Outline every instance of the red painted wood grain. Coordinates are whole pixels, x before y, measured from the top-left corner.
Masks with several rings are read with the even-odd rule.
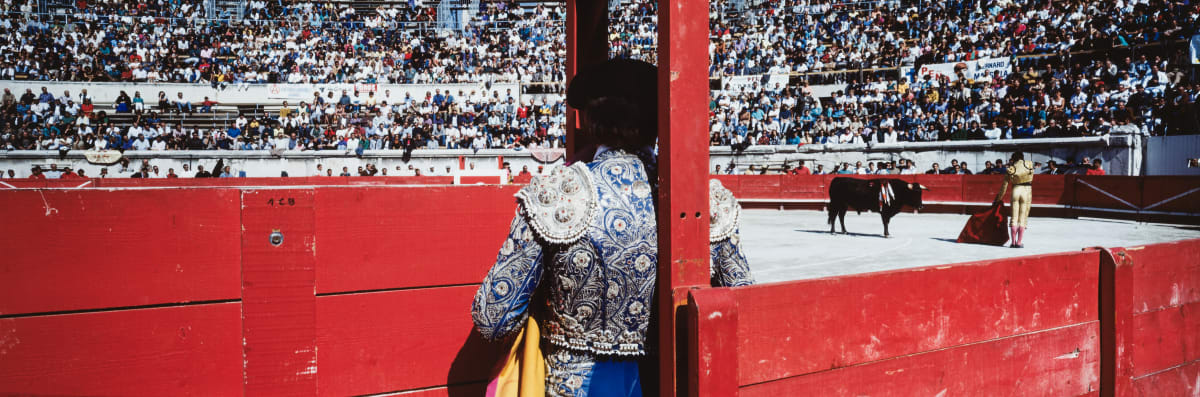
[[[224,303],[0,319],[0,394],[41,395],[203,396],[242,396],[242,340],[240,303]]]
[[[1200,361],[1193,361],[1159,372],[1141,377],[1133,380],[1133,392],[1129,395],[1140,397],[1183,396],[1195,396],[1200,394]]]
[[[1153,211],[1184,212],[1196,213],[1200,211],[1200,189],[1200,178],[1184,176],[1149,176],[1143,178],[1144,183],[1143,190],[1143,206],[1152,208],[1146,208]]]
[[[819,176],[811,176],[785,175],[781,177],[780,198],[785,199],[807,199],[828,200],[828,183],[831,178]]]
[[[1200,302],[1195,302],[1184,305],[1172,307],[1156,311],[1134,315],[1132,320],[1133,340],[1130,349],[1133,361],[1134,377],[1142,376],[1200,359]]]
[[[967,202],[990,203],[995,198],[1003,180],[1003,176],[995,175],[978,175],[974,176],[965,176],[961,177],[961,201]],[[1009,196],[1007,193],[1004,200],[1007,201]],[[1040,189],[1033,189],[1036,191]]]
[[[923,201],[945,201],[956,202],[963,201],[963,186],[965,177],[962,175],[933,175],[919,174],[915,176],[915,181],[929,190],[923,192],[922,197]]]
[[[781,184],[783,179],[783,175],[743,175],[738,177],[739,188],[738,190],[740,199],[772,199],[781,197]]]
[[[1070,205],[1074,196],[1075,182],[1075,175],[1036,175],[1033,184],[1033,204],[1042,204]]]
[[[465,185],[477,185],[475,184],[494,185],[504,183],[504,177],[500,176],[472,176],[464,175],[459,178],[460,184]]]
[[[1134,210],[1143,206],[1142,199],[1142,178],[1131,176],[1090,176],[1080,175],[1075,177],[1074,196],[1073,204],[1078,206],[1130,210]],[[1122,199],[1129,204],[1121,203]]]
[[[1196,239],[1127,248],[1128,255],[1132,255],[1134,261],[1133,274],[1133,299],[1132,306],[1134,314],[1149,312],[1200,301],[1200,239]]]
[[[926,351],[1097,320],[1098,250],[1036,256],[752,286],[735,289],[739,312],[738,335],[739,384],[746,385]]]
[[[745,397],[768,396],[1056,396],[1079,396],[1094,393],[1099,385],[1098,322],[1092,321],[1085,323],[900,357],[844,368],[750,385],[742,387],[737,395]]]
[[[317,346],[320,353],[319,394],[329,396],[351,395],[417,389],[485,380],[489,372],[509,346],[502,342],[491,343],[484,341],[474,329],[469,310],[477,286],[458,286],[324,296],[317,297]]]
[[[688,347],[691,359],[688,363],[689,396],[727,396],[736,395],[738,390],[737,373],[737,303],[734,299],[734,294],[727,288],[702,288],[689,291],[688,318]]]
[[[315,323],[315,260],[314,191],[310,189],[266,189],[243,191],[241,220],[244,229],[241,235],[243,304],[242,334],[244,339],[245,390],[247,395],[315,395],[317,390],[317,359]],[[283,238],[276,245],[270,237],[277,231]]]
[[[0,230],[0,315],[133,306],[180,302],[235,299],[240,297],[240,235],[238,191],[224,190],[164,190],[140,191],[53,190],[0,190],[0,217],[4,225]]]
[[[378,289],[479,283],[493,263],[516,210],[514,195],[520,186],[485,186],[358,188],[317,188],[316,234],[317,286],[319,293],[358,291]]]

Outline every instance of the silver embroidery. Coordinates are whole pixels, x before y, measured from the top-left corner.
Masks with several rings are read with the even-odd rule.
[[[710,242],[717,242],[729,238],[737,228],[739,221],[741,208],[733,194],[727,189],[717,179],[711,179],[710,184]]]
[[[607,355],[644,355],[644,342],[649,320],[648,306],[655,286],[657,255],[657,232],[653,203],[648,194],[640,197],[632,192],[639,183],[648,184],[643,166],[637,157],[618,152],[606,152],[588,166],[597,192],[598,211],[585,237],[556,252],[550,263],[551,271],[558,276],[550,280],[547,318],[544,325],[544,336],[552,345],[575,350]]]
[[[561,166],[555,168],[546,176],[534,177],[529,185],[519,191],[515,196],[520,200],[529,223],[539,236],[548,242],[558,244],[570,244],[580,239],[587,231],[588,227],[596,215],[598,203],[597,194],[590,170],[585,164],[577,163],[567,167]]]

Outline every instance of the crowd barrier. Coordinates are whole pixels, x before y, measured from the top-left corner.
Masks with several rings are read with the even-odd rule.
[[[1200,394],[1200,322],[1194,314],[1200,307],[1200,239],[1139,247],[1044,255],[733,288],[706,288],[689,291],[689,348],[697,358],[690,369],[689,395],[700,396],[855,395],[1167,396]]]
[[[87,178],[65,179],[0,179],[0,189],[57,188],[130,188],[157,187],[240,187],[263,186],[367,186],[404,185],[455,185],[455,176],[356,176],[348,177],[334,176],[332,177],[259,177],[237,178]],[[474,176],[461,176],[460,184],[501,184],[501,177]]]
[[[1091,216],[1165,222],[1200,222],[1200,176],[1144,176],[1039,175],[1034,178],[1032,211],[1035,216],[1055,216],[1064,217]],[[830,181],[839,175],[714,175],[736,195],[745,207],[823,209],[828,201],[828,186]],[[920,175],[855,175],[856,178],[896,178],[919,184],[929,189],[923,192],[924,212],[971,213],[984,206],[990,205],[1001,185],[1002,177],[994,175]]]
[[[0,394],[69,395],[354,395],[413,391],[420,395],[481,395],[487,373],[504,346],[484,343],[472,330],[469,309],[476,286],[492,263],[514,213],[516,185],[420,187],[280,187],[185,189],[29,189],[0,191],[0,218],[6,221],[0,233]]]
[[[431,177],[351,177],[173,180],[3,180],[54,189],[0,189],[0,256],[0,393],[55,395],[358,395],[389,392],[422,395],[479,395],[503,345],[484,343],[472,329],[469,312],[472,294],[494,259],[515,208],[515,185],[430,186]],[[735,288],[691,291],[691,390],[705,395],[800,395],[885,394],[1092,395],[1110,389],[1122,395],[1175,395],[1195,387],[1200,368],[1200,240],[1121,249],[1096,250]],[[1095,205],[1195,211],[1195,180],[1070,176],[1037,178],[1038,201]],[[769,199],[786,189],[792,197],[819,197],[829,177],[742,176],[720,178],[740,195]],[[932,187],[927,200],[991,201],[986,188],[995,177],[915,176],[913,180]],[[205,188],[121,188],[114,183],[173,183]],[[1134,183],[1146,190],[1135,195],[1107,193]],[[204,184],[251,182],[251,187]]]
[[[1034,178],[1033,193],[1033,212],[1035,216],[1094,216],[1153,221],[1200,221],[1200,176],[1119,176],[1041,175]],[[124,187],[305,186],[402,185],[499,184],[506,182],[501,176],[464,175],[458,176],[317,177],[267,178],[178,178],[0,179],[0,189],[25,188],[101,188]],[[823,209],[828,200],[828,185],[835,175],[715,175],[747,208],[773,208]],[[856,178],[897,178],[929,188],[923,192],[924,212],[970,213],[993,202],[1003,177],[994,175],[921,175],[855,175]],[[515,184],[527,184],[531,176],[517,175],[511,182]]]

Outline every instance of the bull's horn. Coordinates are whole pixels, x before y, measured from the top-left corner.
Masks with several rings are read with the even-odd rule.
[[[931,189],[927,187],[922,185],[917,185],[919,186],[921,190],[931,190]]]

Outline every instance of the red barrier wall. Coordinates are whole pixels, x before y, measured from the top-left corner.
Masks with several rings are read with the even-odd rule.
[[[0,218],[4,224],[0,229],[0,251],[3,258],[0,275],[0,315],[54,312],[199,301],[235,299],[240,296],[240,199],[238,190],[193,190],[118,191],[72,190],[29,190],[1,192]]]
[[[201,395],[271,394],[338,395],[398,392],[477,395],[502,346],[483,343],[471,330],[468,310],[475,285],[490,266],[513,212],[516,186],[396,187],[286,187],[126,190],[86,189],[0,190],[0,253],[0,392],[36,394]],[[1194,241],[1129,248],[1121,261],[1108,252],[1090,251],[727,289],[706,289],[693,292],[693,383],[707,385],[702,391],[732,390],[746,395],[907,394],[1087,394],[1099,389],[1121,391],[1112,395],[1173,395],[1193,390],[1200,371],[1200,325],[1193,314],[1200,302],[1200,242]],[[1168,204],[1183,206],[1194,188],[1180,182],[1145,180],[1146,186],[1160,182]],[[824,183],[829,177],[775,176],[794,195],[816,194],[801,181]],[[933,176],[920,183],[951,185],[956,177]],[[1070,189],[1071,177],[1040,179]],[[276,229],[284,237],[278,247],[270,242]]]
[[[80,179],[0,179],[0,190],[18,188],[108,188],[131,187],[240,187],[263,186],[354,186],[369,185],[373,186],[396,185],[454,185],[454,176],[395,176],[347,177],[334,177],[294,177],[216,178],[102,178]],[[501,181],[495,177],[491,177],[487,183],[496,184]]]
[[[1127,248],[1121,251],[1129,259],[1124,264],[1127,268],[1116,276],[1128,278],[1117,282],[1131,292],[1119,296],[1116,313],[1125,320],[1121,327],[1115,330],[1123,335],[1117,340],[1115,361],[1128,367],[1119,369],[1118,395],[1139,396],[1192,395],[1200,392],[1200,327],[1200,283],[1200,240],[1177,242]]]
[[[688,341],[700,357],[692,366],[693,395],[1055,395],[1157,396],[1190,395],[1200,391],[1200,316],[1190,315],[1200,308],[1200,239],[1106,251],[1094,250],[734,288],[692,290],[688,308],[694,322]]]
[[[492,263],[514,213],[516,185],[424,187],[286,187],[126,190],[0,190],[0,216],[6,227],[0,229],[0,318],[0,393],[147,395],[345,395],[411,391],[434,395],[461,392],[480,395],[488,370],[499,358],[501,345],[484,343],[473,332],[468,308],[477,284]],[[277,247],[270,238],[277,230],[283,238]]]
[[[1180,176],[1145,177],[1065,175],[1038,175],[1034,180],[1034,216],[1086,216],[1109,217],[1162,222],[1200,222],[1200,178]],[[19,188],[192,187],[235,186],[277,186],[438,185],[454,185],[453,176],[395,176],[391,177],[317,177],[271,178],[93,179],[52,180],[12,179],[0,180],[0,189]],[[745,207],[822,209],[828,199],[828,184],[836,175],[712,175],[737,195]],[[918,182],[930,190],[924,191],[925,212],[971,213],[991,203],[1001,182],[1001,175],[919,175],[850,175],[856,178],[897,178],[912,182]],[[462,176],[458,184],[498,184],[503,182],[496,177]],[[527,183],[527,179],[517,179],[514,183]]]
[[[1084,395],[1097,387],[1099,376],[1096,294],[1098,255],[1097,251],[982,262],[728,289],[736,306],[737,325],[734,335],[706,335],[701,327],[698,341],[728,340],[736,340],[736,372],[712,375],[735,377],[741,395],[880,395],[899,394]],[[706,316],[705,308],[695,308],[700,319]],[[898,379],[904,379],[902,389],[896,389]],[[1065,355],[1070,359],[1053,359]]]

